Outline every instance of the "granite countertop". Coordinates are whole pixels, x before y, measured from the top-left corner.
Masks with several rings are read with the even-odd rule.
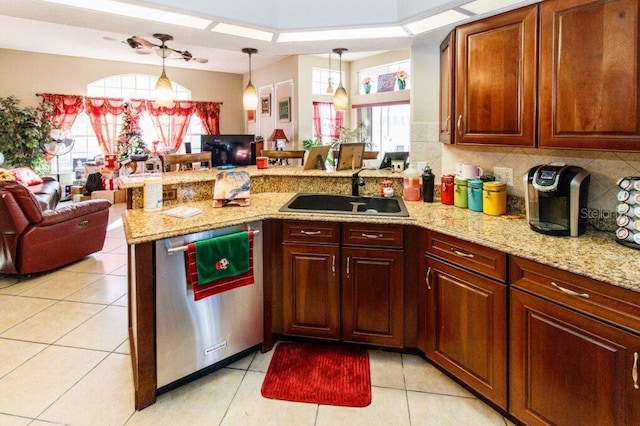
[[[531,230],[524,218],[516,219],[489,216],[485,214],[438,203],[405,202],[410,218],[393,218],[383,217],[279,212],[278,211],[295,193],[252,193],[250,207],[238,207],[212,208],[212,201],[193,202],[187,205],[202,208],[203,214],[184,219],[170,217],[159,212],[147,213],[141,209],[127,210],[123,215],[125,234],[128,244],[135,244],[244,223],[255,220],[274,219],[290,219],[380,223],[393,223],[419,226],[525,258],[634,291],[640,292],[640,257],[636,251],[616,243],[614,234],[589,230],[579,237],[556,237],[540,234]]]

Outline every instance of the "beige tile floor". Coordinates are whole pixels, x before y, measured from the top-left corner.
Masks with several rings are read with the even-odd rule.
[[[320,425],[508,425],[509,421],[437,370],[419,356],[370,350],[372,388],[372,404],[364,408],[349,408],[287,402],[262,398],[260,390],[272,353],[254,353],[229,366],[159,397],[155,405],[136,413],[133,406],[133,388],[127,334],[126,246],[120,220],[123,204],[112,206],[107,240],[102,251],[56,271],[21,279],[0,275],[0,425],[46,425],[57,424],[80,425]]]

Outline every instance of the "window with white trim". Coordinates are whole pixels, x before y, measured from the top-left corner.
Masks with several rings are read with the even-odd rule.
[[[340,70],[330,70],[327,68],[318,68],[314,67],[312,70],[312,94],[327,94],[327,90],[329,83],[329,79],[330,77],[334,93],[337,88],[340,81],[341,81],[340,74]],[[342,80],[344,87],[344,80]]]

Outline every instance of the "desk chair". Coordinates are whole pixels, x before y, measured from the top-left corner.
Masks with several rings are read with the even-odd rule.
[[[261,155],[269,158],[270,159],[276,159],[282,164],[289,164],[288,161],[290,159],[300,159],[302,165],[304,164],[304,160],[305,150],[262,150]]]
[[[160,158],[162,165],[162,171],[193,170],[193,163],[206,163],[206,167],[211,167],[211,152],[202,152],[204,153],[180,154],[161,154]]]

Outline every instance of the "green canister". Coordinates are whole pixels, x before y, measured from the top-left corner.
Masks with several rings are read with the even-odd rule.
[[[467,208],[468,206],[467,181],[467,179],[457,176],[454,179],[454,206],[462,208]]]
[[[467,181],[468,189],[468,208],[473,211],[482,212],[483,210],[483,185],[484,181],[481,179],[471,179]]]

